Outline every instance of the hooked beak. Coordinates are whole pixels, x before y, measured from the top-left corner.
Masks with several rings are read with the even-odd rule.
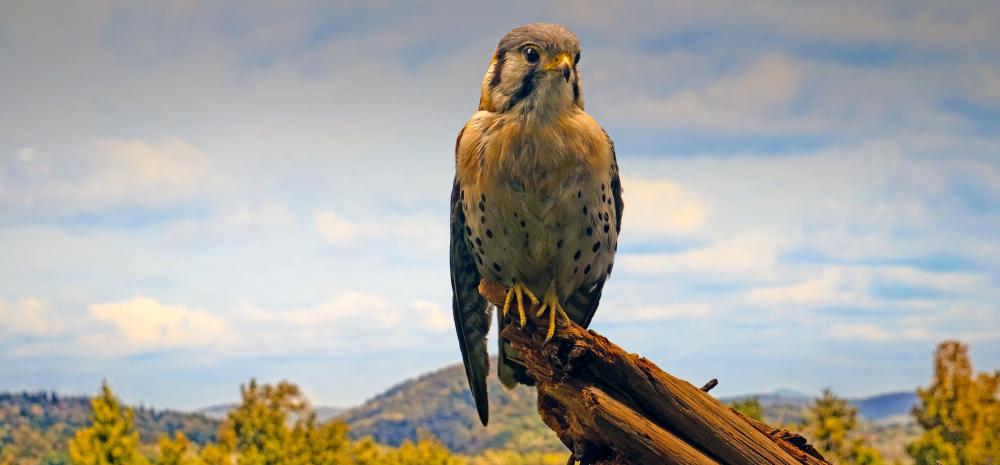
[[[560,73],[566,82],[568,82],[571,74],[572,66],[572,60],[568,54],[564,53],[561,53],[556,56],[553,59],[546,68],[546,69]]]

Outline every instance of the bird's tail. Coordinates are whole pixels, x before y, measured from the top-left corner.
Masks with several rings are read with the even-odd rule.
[[[530,386],[534,385],[534,381],[527,375],[525,368],[512,360],[512,358],[516,358],[517,354],[516,350],[511,345],[510,341],[500,336],[499,339],[499,350],[497,367],[499,379],[505,388],[512,389],[519,384],[522,384]],[[510,321],[510,314],[506,317],[502,316],[500,311],[496,311],[498,322],[498,327],[501,332]]]

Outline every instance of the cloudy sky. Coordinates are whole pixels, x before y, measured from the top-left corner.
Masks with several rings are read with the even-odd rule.
[[[0,6],[0,388],[93,392],[104,377],[129,401],[189,409],[237,398],[237,385],[251,377],[294,380],[319,404],[352,405],[403,379],[461,360],[450,317],[446,228],[455,135],[478,104],[479,84],[497,40],[513,26],[540,20],[562,22],[580,35],[586,106],[616,141],[627,204],[618,261],[593,327],[695,384],[717,376],[721,395],[789,387],[812,393],[827,385],[848,396],[911,388],[928,380],[933,346],[946,337],[968,341],[978,368],[1000,368],[1000,38],[1000,6],[995,2],[778,2],[706,1],[615,4],[509,2],[412,4],[301,2],[2,2]]]

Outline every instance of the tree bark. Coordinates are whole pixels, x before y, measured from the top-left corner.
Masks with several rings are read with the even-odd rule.
[[[785,465],[830,465],[802,437],[745,417],[696,387],[661,370],[647,359],[628,353],[596,332],[562,320],[552,340],[544,342],[547,321],[536,319],[532,310],[526,328],[513,324],[502,329],[502,335],[511,341],[516,354],[515,362],[524,366],[537,387],[539,412],[542,419],[573,452],[574,459],[586,464],[617,465],[631,464],[726,465],[780,464]],[[502,308],[507,289],[501,285],[482,281],[479,292],[494,305]]]

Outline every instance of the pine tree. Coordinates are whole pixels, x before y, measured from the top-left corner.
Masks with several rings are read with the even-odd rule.
[[[857,410],[848,404],[846,400],[836,396],[830,389],[824,389],[820,398],[816,399],[808,412],[808,421],[807,430],[811,432],[814,446],[828,459],[835,463],[859,465],[882,465],[884,462],[880,454],[861,439],[851,439],[850,437],[857,424]]]
[[[158,443],[159,455],[154,465],[201,465],[196,455],[189,453],[190,446],[190,442],[183,433],[178,431],[175,435],[173,439],[165,435],[161,437]]]
[[[70,461],[75,465],[148,465],[148,460],[139,452],[140,438],[134,426],[134,413],[132,409],[123,407],[106,382],[103,382],[100,395],[91,400],[93,415],[92,426],[78,430],[69,444]]]
[[[912,413],[924,431],[919,439],[908,446],[907,451],[916,461],[917,465],[991,465],[1000,464],[1000,372],[974,374],[967,346],[957,341],[945,341],[937,347],[934,364],[934,375],[930,386],[918,390],[920,404]]]

